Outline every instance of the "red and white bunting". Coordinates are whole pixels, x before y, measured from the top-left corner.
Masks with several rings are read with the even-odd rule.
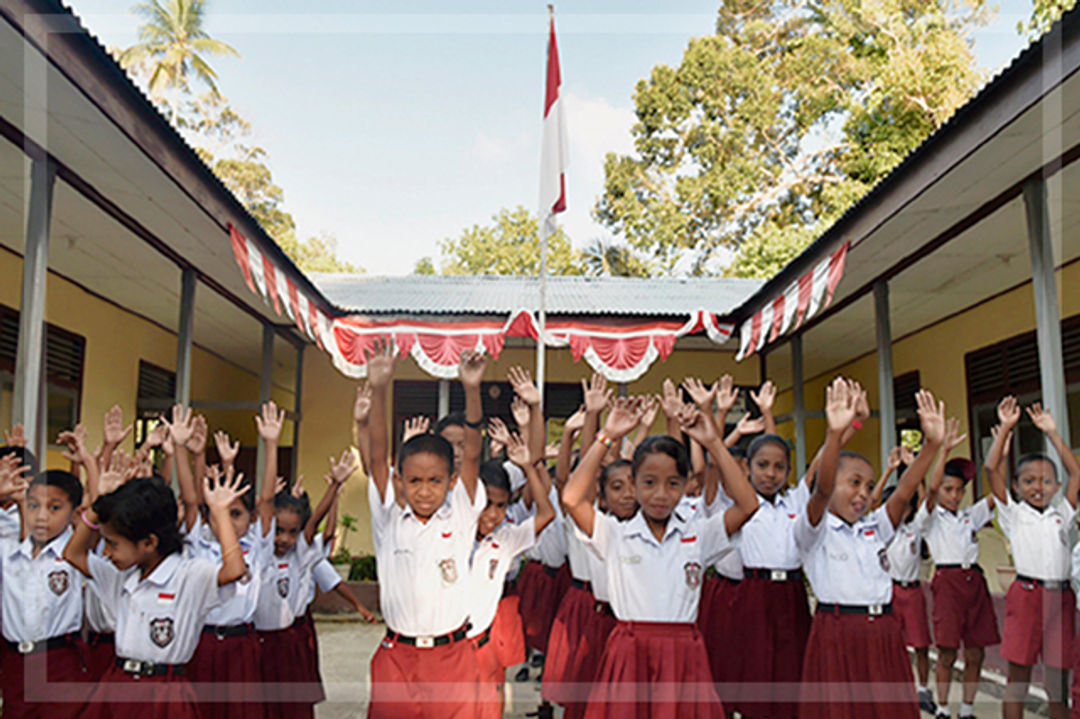
[[[793,282],[779,295],[743,323],[740,329],[740,349],[736,359],[741,360],[755,353],[787,332],[796,330],[820,310],[829,306],[843,273],[849,243],[845,242],[840,248],[822,260],[811,270]]]

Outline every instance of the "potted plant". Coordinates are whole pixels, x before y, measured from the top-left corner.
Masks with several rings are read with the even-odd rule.
[[[357,530],[357,517],[345,513],[341,518],[339,524],[341,531],[340,543],[337,550],[331,558],[331,562],[335,567],[342,579],[346,581],[349,579],[352,568],[352,558],[347,547],[348,535]]]

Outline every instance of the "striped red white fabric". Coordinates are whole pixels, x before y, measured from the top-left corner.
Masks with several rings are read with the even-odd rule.
[[[767,344],[775,341],[787,332],[796,330],[820,310],[829,306],[844,271],[844,266],[849,243],[845,241],[842,246],[817,264],[813,269],[789,284],[785,291],[769,302],[750,318],[744,321],[740,329],[740,350],[735,359],[741,360],[759,351]]]
[[[542,226],[546,225],[549,233],[554,231],[554,216],[566,209],[565,171],[569,163],[563,103],[560,99],[561,76],[555,30],[554,17],[551,16],[547,57],[546,85],[542,142],[540,204],[539,218]]]

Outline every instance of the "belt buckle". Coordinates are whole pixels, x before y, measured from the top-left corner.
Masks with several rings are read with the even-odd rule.
[[[140,676],[143,672],[143,661],[131,659],[125,659],[122,667],[123,671]]]
[[[415,646],[418,648],[424,648],[426,649],[435,647],[435,638],[432,636],[421,636],[416,638],[416,642]]]
[[[770,574],[769,579],[774,582],[782,582],[787,581],[787,576],[788,572],[785,570],[770,570]]]
[[[881,616],[884,612],[883,605],[877,604],[868,606],[868,614],[871,616]]]
[[[961,569],[966,570],[968,570],[972,568],[972,564],[970,563],[965,562],[960,564]]]
[[[18,643],[17,649],[20,654],[26,655],[31,653],[34,651],[35,643],[32,641],[23,640]]]
[[[224,626],[216,626],[214,632],[214,633],[218,641],[223,641],[226,637],[224,631]]]

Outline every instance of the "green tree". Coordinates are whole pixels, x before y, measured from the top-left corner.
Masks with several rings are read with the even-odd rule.
[[[1026,34],[1028,39],[1034,41],[1049,31],[1053,24],[1059,20],[1064,13],[1072,9],[1076,5],[1076,0],[1034,0],[1033,13],[1026,26],[1023,22],[1017,22],[1017,31],[1022,35]]]
[[[138,30],[139,42],[123,51],[119,57],[120,64],[126,69],[139,70],[148,74],[147,87],[152,100],[163,101],[170,90],[190,90],[192,78],[202,81],[215,95],[219,93],[216,86],[217,74],[205,59],[205,55],[231,55],[239,57],[239,53],[229,44],[210,37],[204,28],[205,14],[205,0],[153,0],[133,6],[132,12],[144,19]]]
[[[633,250],[623,244],[602,239],[596,238],[582,250],[581,257],[587,275],[594,276],[637,277],[648,277],[652,274],[648,263],[636,255]]]
[[[537,218],[521,205],[512,210],[503,208],[492,217],[493,224],[473,226],[464,230],[458,238],[446,238],[439,244],[441,255],[441,275],[534,275],[539,272],[540,254],[539,222]],[[582,268],[567,236],[560,227],[547,241],[548,272],[552,275],[581,275]],[[419,269],[423,264],[425,258],[418,262]]]
[[[430,256],[426,256],[419,259],[415,265],[412,274],[417,275],[433,275],[437,274],[432,258]]]
[[[279,243],[284,251],[291,257],[300,269],[306,272],[331,272],[361,274],[366,271],[361,267],[356,266],[339,258],[337,254],[337,240],[334,236],[324,232],[320,236],[308,238],[305,242],[295,240],[285,243]]]
[[[672,271],[677,264],[696,274],[715,272],[726,258],[735,257],[727,273],[767,277],[829,225],[965,102],[982,80],[971,49],[971,33],[988,19],[982,0],[955,5],[949,0],[883,0],[874,3],[825,0],[792,3],[722,0],[714,35],[691,39],[678,68],[659,64],[635,88],[634,154],[606,156],[605,189],[594,209],[594,216],[631,247],[654,258],[660,271]]]

